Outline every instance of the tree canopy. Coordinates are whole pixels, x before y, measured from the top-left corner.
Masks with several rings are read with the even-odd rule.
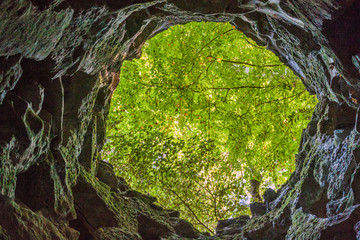
[[[172,27],[151,39],[144,45],[140,59],[124,62],[120,75],[120,81],[112,100],[107,129],[107,142],[104,147],[103,158],[113,164],[118,174],[125,178],[134,188],[156,196],[159,204],[165,207],[180,210],[183,218],[187,219],[200,229],[210,231],[214,229],[217,220],[248,214],[248,205],[250,201],[259,201],[259,193],[266,187],[277,188],[286,181],[295,168],[294,156],[298,148],[302,129],[306,127],[316,103],[316,98],[308,94],[300,79],[273,54],[264,47],[257,46],[254,42],[229,24],[200,22]],[[249,180],[260,182],[260,189],[253,190]]]

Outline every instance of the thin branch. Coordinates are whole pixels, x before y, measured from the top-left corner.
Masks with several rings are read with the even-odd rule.
[[[275,153],[277,149],[280,145],[282,142],[283,144],[283,141],[285,138],[290,129],[290,126],[288,126],[286,131],[283,137],[282,138],[275,147],[273,151]]]
[[[209,137],[211,131],[210,127],[211,129],[211,102],[209,98],[208,103],[209,101],[209,106],[208,121],[208,140],[209,138],[210,137],[211,137],[210,135]]]
[[[216,197],[213,197],[214,205],[214,214],[216,218],[217,221],[221,220],[219,218],[219,216],[217,206],[217,204]]]
[[[288,99],[294,98],[294,97],[302,95],[306,90],[303,90],[303,91],[298,94],[297,94],[287,97],[279,99],[277,99],[265,102],[260,103],[256,105],[255,106],[255,107],[265,104],[273,102],[276,102]]]
[[[214,208],[214,214],[218,222],[221,219],[220,216],[219,210],[217,208],[217,200],[216,202],[217,197],[216,195],[212,193],[210,189],[205,185],[205,186],[202,185],[196,181],[195,182],[199,187],[203,189],[213,198]]]
[[[245,62],[232,60],[227,60],[221,59],[221,62],[232,63],[236,64],[240,64],[254,67],[276,67],[283,66],[282,64],[278,64],[262,65],[258,65]],[[208,57],[210,57],[214,59],[218,59],[213,56],[209,55]],[[212,60],[215,61],[217,60]]]
[[[254,89],[263,89],[270,88],[279,87],[277,86],[270,86],[266,87],[256,86],[238,86],[236,87],[218,87],[206,88],[209,90],[230,90],[243,89],[247,88]]]
[[[264,87],[258,86],[245,86],[227,87],[216,87],[204,88],[202,89],[209,90],[228,90],[247,89],[266,89],[279,87],[281,85],[276,85],[274,86],[268,86]],[[186,90],[186,89],[190,90],[194,92],[202,92],[194,88],[190,88],[190,86],[194,84],[194,83],[187,85],[189,86],[169,87],[164,87],[153,85],[147,85],[143,83],[139,82],[138,83],[150,88],[157,88],[169,90]]]
[[[227,97],[229,92],[230,92],[231,89],[228,89],[225,97],[223,101],[224,102],[226,102]]]
[[[197,50],[197,54],[201,54],[200,53],[204,48],[208,46],[214,41],[218,38],[234,30],[235,29],[230,29],[224,32],[219,35],[218,35],[202,46],[198,52]],[[188,73],[193,69],[194,65],[193,61],[189,61],[187,65],[183,68],[181,74],[184,74],[184,70],[189,66],[189,64],[193,63],[193,65],[190,71],[188,71]],[[192,60],[194,60],[193,58]]]
[[[184,200],[174,191],[165,184],[164,183],[162,180],[160,180],[162,183],[168,190],[169,191],[175,195],[189,210],[198,222],[201,225],[205,228],[210,232],[213,234],[215,233],[210,229],[202,222],[200,220],[192,209],[185,200]]]
[[[199,53],[206,47],[209,45],[218,38],[230,32],[236,30],[232,28],[224,32],[219,35],[218,35],[204,45],[202,47],[198,52]]]
[[[265,48],[258,46],[257,46],[249,41],[247,38],[245,38],[246,42],[256,48],[263,49]]]
[[[289,99],[299,96],[305,92],[306,90],[303,91],[298,94],[295,94],[291,96],[279,99],[277,99],[269,101],[259,103],[254,106],[255,108],[261,105],[263,105],[269,103],[281,101],[288,99]],[[248,110],[248,111],[240,115],[239,118],[243,118],[242,117],[252,111],[250,110]]]
[[[208,72],[210,68],[214,62],[213,60],[207,67],[205,72],[206,72],[205,76],[203,78],[202,77],[200,81],[204,79],[208,76]],[[199,79],[203,73],[205,71],[202,71],[198,77],[197,80],[199,80]]]

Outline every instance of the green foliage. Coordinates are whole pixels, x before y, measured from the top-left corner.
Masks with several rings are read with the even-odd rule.
[[[202,230],[214,229],[217,220],[249,213],[247,205],[252,197],[250,193],[250,179],[255,179],[261,182],[262,188],[271,186],[276,188],[283,184],[294,170],[294,155],[299,145],[301,132],[308,122],[316,101],[315,97],[309,96],[302,83],[274,54],[259,46],[228,24],[218,23],[192,23],[185,25],[173,27],[149,40],[145,45],[140,59],[125,62],[121,70],[120,82],[113,97],[107,128],[107,142],[103,152],[104,158],[114,164],[118,173],[129,181],[133,188],[148,192],[158,197],[158,202],[165,207],[179,209],[182,215]]]

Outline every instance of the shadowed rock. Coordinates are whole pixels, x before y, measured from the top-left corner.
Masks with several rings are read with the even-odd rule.
[[[272,51],[301,78],[308,91],[320,99],[308,127],[304,130],[296,159],[296,169],[287,183],[274,194],[271,190],[263,202],[251,206],[254,217],[235,227],[228,227],[236,224],[219,223],[219,232],[226,233],[226,239],[357,239],[360,235],[358,204],[360,200],[359,147],[360,141],[358,111],[360,100],[359,80],[360,76],[360,2],[353,0],[313,1],[307,0],[289,1],[206,0],[202,1],[186,0],[99,0],[95,1],[81,0],[2,0],[0,7],[0,239],[164,239],[205,238],[177,215],[154,204],[155,198],[131,190],[124,180],[116,176],[110,164],[100,162],[100,152],[104,143],[106,121],[112,94],[116,85],[115,79],[124,60],[138,57],[146,40],[174,25],[195,21],[229,22],[256,42]],[[255,193],[254,197],[261,201],[259,194]]]
[[[226,235],[230,234],[239,233],[242,231],[242,227],[250,220],[250,217],[248,215],[244,215],[237,218],[235,218],[224,220],[220,220],[217,225],[216,230],[216,234],[219,235]]]

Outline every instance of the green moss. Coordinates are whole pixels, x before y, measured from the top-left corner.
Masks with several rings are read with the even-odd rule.
[[[57,226],[41,215],[33,212],[29,209],[14,202],[10,203],[15,211],[14,214],[17,222],[20,227],[18,230],[19,234],[24,236],[25,240],[27,235],[29,239],[50,239],[67,240],[67,238],[59,231]]]
[[[302,211],[298,209],[293,213],[292,218],[292,224],[289,229],[286,238],[288,240],[297,240],[310,239],[308,240],[315,239],[319,239],[321,230],[326,226],[326,219],[320,219],[314,216],[315,215],[307,214],[303,213]]]
[[[72,192],[68,190],[66,186],[64,186],[58,174],[52,153],[50,151],[48,161],[49,161],[51,178],[53,179],[54,191],[54,208],[55,212],[59,214],[61,216],[66,217],[70,215],[74,218],[76,218],[76,214],[73,202],[73,197]]]
[[[11,240],[8,234],[7,233],[6,229],[4,229],[0,224],[0,238],[4,240]]]
[[[0,184],[1,194],[10,198],[11,199],[13,199],[15,194],[16,182],[16,175],[18,172],[17,168],[14,166],[12,162],[10,157],[11,153],[15,151],[16,149],[16,139],[13,137],[11,141],[2,149],[2,152],[0,156]]]
[[[111,191],[110,187],[100,181],[92,174],[86,171],[84,167],[80,167],[80,173],[87,183],[89,183],[97,193],[97,194],[106,204],[110,211],[114,212],[118,223],[118,226],[126,232],[135,233],[137,232],[136,211],[136,206],[132,200],[119,197],[113,192]]]

